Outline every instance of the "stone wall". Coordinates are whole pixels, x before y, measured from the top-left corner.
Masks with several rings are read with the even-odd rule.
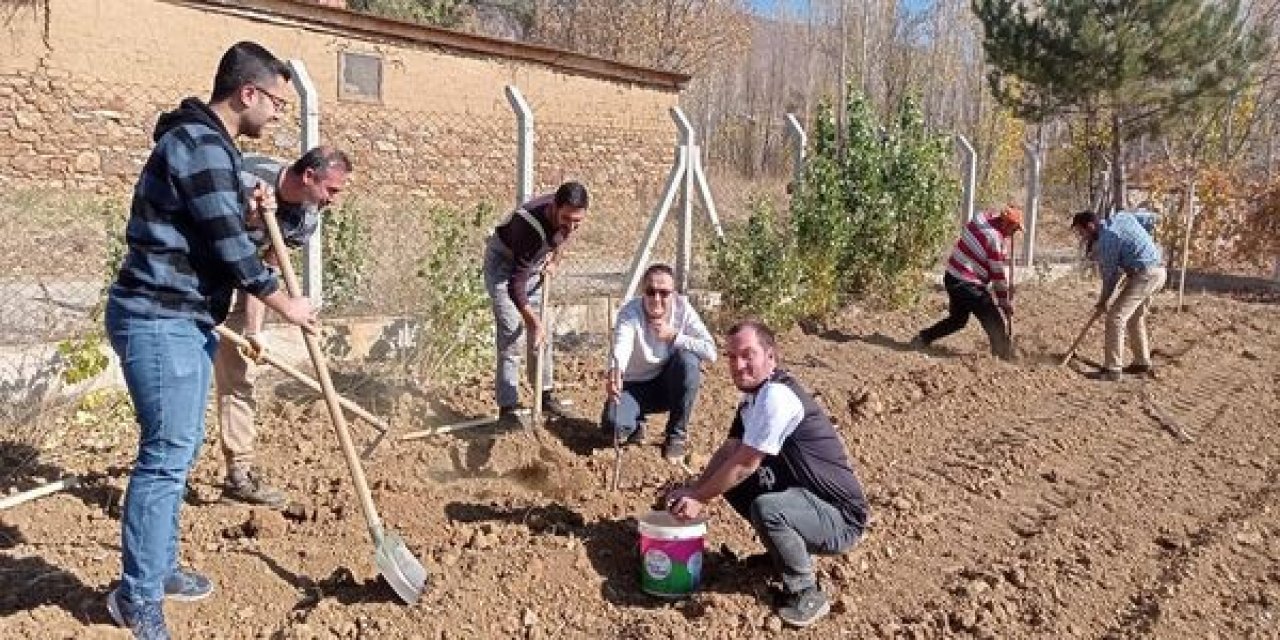
[[[442,202],[462,204],[482,200],[508,205],[514,194],[515,119],[502,91],[508,83],[518,85],[533,108],[538,125],[535,180],[540,190],[568,178],[584,179],[605,208],[645,213],[672,159],[675,133],[666,111],[679,99],[676,88],[586,75],[527,60],[497,57],[404,41],[369,31],[349,33],[296,16],[267,15],[211,3],[156,0],[50,0],[44,5],[0,6],[10,16],[0,22],[0,61],[0,184],[5,188],[28,186],[127,195],[149,150],[151,128],[157,115],[188,94],[206,98],[218,58],[228,45],[243,39],[257,40],[282,57],[304,61],[321,96],[321,137],[353,152],[359,169],[351,190],[392,199],[411,192]],[[340,52],[368,53],[382,59],[382,100],[376,104],[338,98]],[[280,123],[265,139],[244,146],[284,157],[297,152],[297,119]]]

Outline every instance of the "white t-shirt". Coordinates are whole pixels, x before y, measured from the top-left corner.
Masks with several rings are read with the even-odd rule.
[[[744,394],[742,401],[742,415],[744,431],[742,442],[748,446],[767,455],[777,455],[781,450],[783,443],[794,431],[804,417],[804,408],[800,398],[786,385],[778,382],[768,381],[753,393]]]

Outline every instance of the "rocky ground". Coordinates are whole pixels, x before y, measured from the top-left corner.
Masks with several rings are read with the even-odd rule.
[[[712,510],[703,590],[687,600],[664,603],[639,592],[634,516],[649,508],[660,488],[685,474],[658,457],[658,441],[625,450],[621,491],[606,489],[614,453],[589,420],[553,422],[538,442],[527,432],[466,431],[422,440],[383,442],[367,467],[381,514],[431,571],[431,590],[418,606],[404,607],[375,573],[370,543],[323,406],[284,382],[264,397],[263,463],[298,503],[285,514],[217,503],[221,464],[214,432],[194,474],[200,501],[182,514],[182,557],[217,582],[214,598],[167,607],[174,632],[181,638],[763,638],[767,637],[994,638],[1279,638],[1280,625],[1280,315],[1275,296],[1193,295],[1185,312],[1175,314],[1172,294],[1163,294],[1150,323],[1160,371],[1155,379],[1100,384],[1081,376],[1088,364],[1056,365],[1088,313],[1095,284],[1062,282],[1024,289],[1016,325],[1021,361],[1013,365],[990,359],[976,324],[926,355],[905,347],[913,332],[942,314],[940,293],[914,311],[880,314],[852,312],[821,332],[787,334],[780,345],[785,363],[831,410],[856,462],[874,509],[871,532],[854,552],[820,562],[822,579],[836,599],[832,615],[810,631],[789,632],[768,609],[768,575],[741,560],[761,548],[723,503]],[[135,441],[133,431],[108,426],[118,409],[106,404],[57,419],[36,449],[11,441],[4,452],[11,486],[23,489],[67,473],[87,474],[88,482],[75,489],[0,513],[0,638],[124,637],[104,612],[103,597],[119,571],[119,501]],[[726,431],[737,396],[721,363],[709,369],[693,428],[691,464],[700,467]],[[601,354],[582,352],[561,359],[562,378],[587,415],[598,411],[596,372]],[[486,384],[478,381],[430,403],[438,414],[479,415],[489,410]],[[378,406],[400,431],[424,425],[426,401],[405,393]],[[1095,329],[1081,356],[1099,359],[1101,330]],[[373,405],[380,390],[368,385],[354,392]]]

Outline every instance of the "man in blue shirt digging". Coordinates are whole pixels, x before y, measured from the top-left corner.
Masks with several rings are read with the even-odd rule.
[[[1162,253],[1150,234],[1133,213],[1117,212],[1106,220],[1099,220],[1092,211],[1083,211],[1073,217],[1071,227],[1086,245],[1087,251],[1098,263],[1102,279],[1102,289],[1096,306],[1097,312],[1106,312],[1104,361],[1102,370],[1089,376],[1099,380],[1118,381],[1122,373],[1148,374],[1153,370],[1145,320],[1152,299],[1165,285],[1167,274],[1162,262]],[[1123,330],[1127,332],[1134,362],[1122,368],[1121,361],[1125,338]],[[1117,287],[1121,274],[1126,276],[1125,284],[1114,301],[1108,304]]]

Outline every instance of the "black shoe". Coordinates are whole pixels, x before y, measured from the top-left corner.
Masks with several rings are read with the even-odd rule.
[[[812,625],[830,612],[830,603],[826,595],[817,585],[789,595],[785,604],[776,611],[783,622],[793,627],[802,628]]]
[[[572,418],[576,417],[576,411],[574,410],[572,401],[567,400],[563,400],[549,392],[544,392],[542,406],[544,413],[553,415],[560,418]]]
[[[500,407],[497,423],[498,427],[511,428],[524,428],[526,425],[526,416],[528,412],[516,406],[510,407]]]
[[[1134,375],[1152,374],[1154,370],[1152,366],[1148,364],[1132,364],[1122,368],[1122,373]]]
[[[662,449],[662,454],[663,458],[670,462],[675,463],[682,461],[686,454],[686,443],[685,438],[669,436],[665,440]]]
[[[1092,380],[1111,382],[1119,382],[1122,378],[1121,371],[1113,370],[1101,370],[1097,371],[1091,372],[1085,374],[1086,377]]]

